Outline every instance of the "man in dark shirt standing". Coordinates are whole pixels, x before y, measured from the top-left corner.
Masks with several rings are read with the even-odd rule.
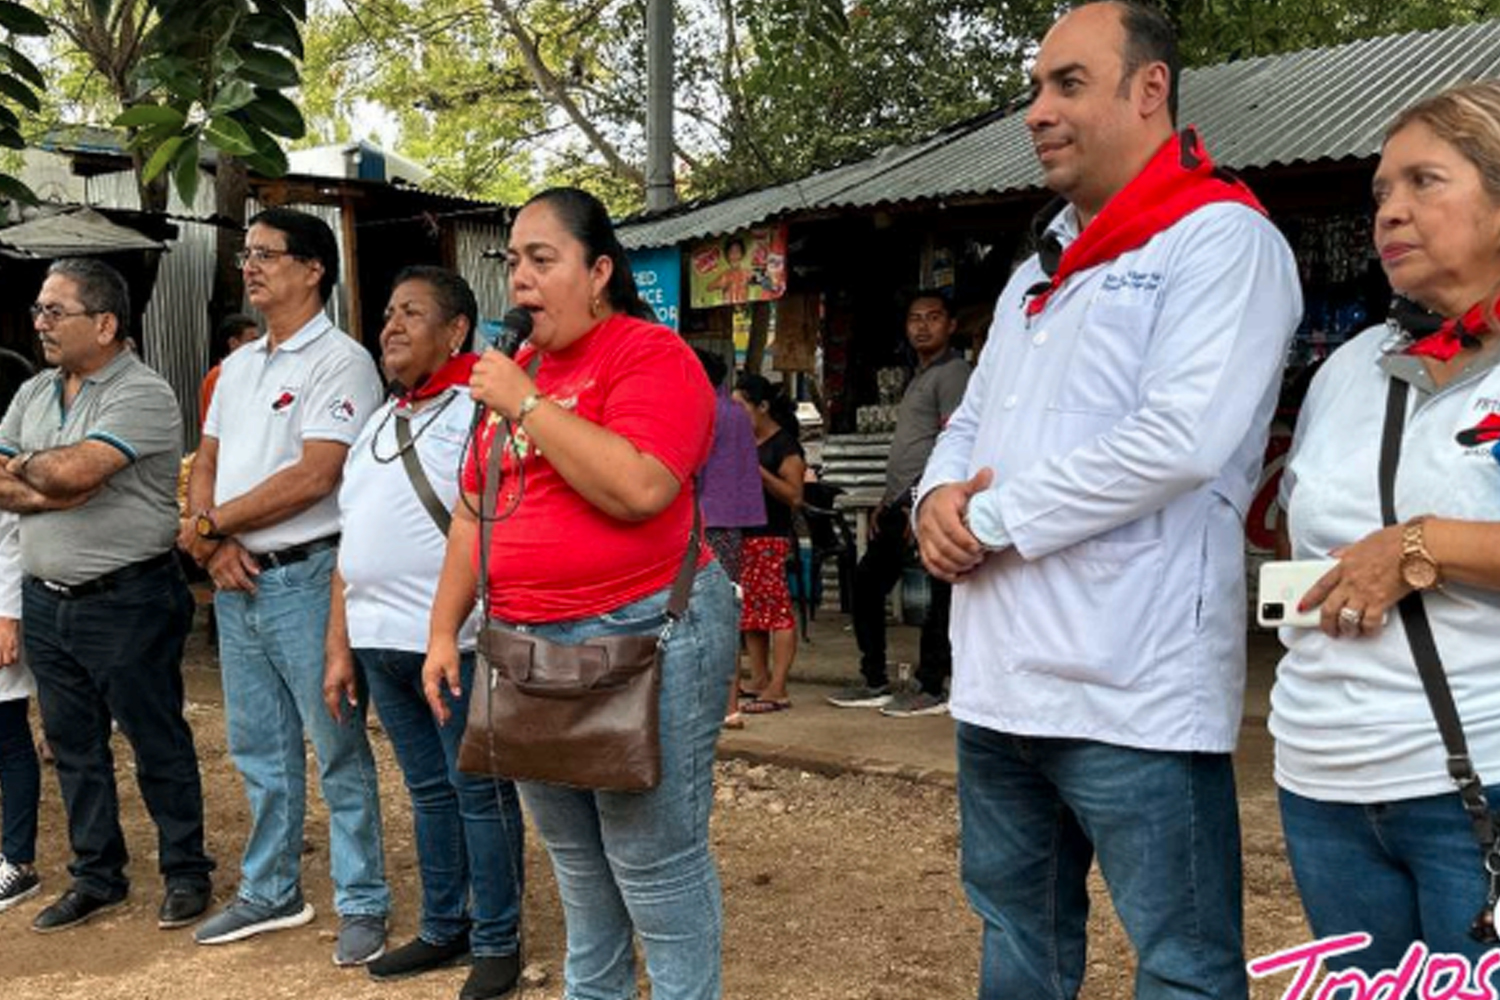
[[[920,291],[911,299],[906,318],[907,337],[918,358],[918,368],[902,397],[887,469],[886,488],[879,506],[870,520],[870,540],[855,575],[853,619],[864,683],[835,693],[828,700],[837,707],[877,707],[888,716],[903,717],[943,713],[946,709],[944,686],[950,674],[952,655],[948,632],[951,584],[930,577],[931,598],[920,641],[920,665],[915,675],[921,690],[892,692],[886,659],[886,599],[891,589],[901,578],[912,543],[910,527],[911,493],[920,478],[939,432],[962,400],[971,368],[963,356],[949,346],[957,325],[947,299],[939,292]]]

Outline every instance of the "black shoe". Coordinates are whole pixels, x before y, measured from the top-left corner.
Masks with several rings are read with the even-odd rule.
[[[432,944],[419,937],[408,943],[385,954],[367,965],[368,972],[372,978],[379,980],[399,979],[455,964],[470,952],[469,936],[465,932],[447,944],[438,945]]]
[[[163,930],[183,927],[193,923],[208,909],[212,898],[211,884],[205,882],[200,884],[193,883],[169,885],[158,912],[158,927]]]
[[[32,929],[40,934],[60,931],[82,924],[96,916],[122,906],[126,900],[125,894],[112,900],[85,893],[75,888],[70,888],[39,914],[32,923]]]
[[[472,970],[459,994],[459,1000],[494,1000],[512,991],[517,985],[522,970],[518,953],[505,956],[483,956],[474,958]]]

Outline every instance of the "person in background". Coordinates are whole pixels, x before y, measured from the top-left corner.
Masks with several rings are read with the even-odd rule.
[[[518,982],[523,823],[516,791],[512,782],[463,774],[456,767],[473,677],[476,619],[465,622],[460,633],[460,694],[445,697],[451,716],[440,726],[425,702],[421,677],[431,608],[444,556],[448,523],[459,493],[457,478],[474,412],[466,388],[477,356],[465,350],[477,323],[477,300],[464,278],[446,268],[408,267],[396,276],[380,338],[383,368],[394,393],[367,423],[349,451],[338,496],[342,537],[332,585],[323,690],[329,713],[337,723],[362,702],[365,684],[400,765],[412,804],[416,860],[423,890],[418,936],[368,964],[372,979],[398,979],[446,966],[472,953],[472,965],[459,1000],[486,1000],[507,994]]]
[[[1240,728],[1246,662],[1244,516],[1257,484],[1286,349],[1302,311],[1296,265],[1286,242],[1247,187],[1217,168],[1193,129],[1174,130],[1179,60],[1174,30],[1158,6],[1100,1],[1064,13],[1044,37],[1031,72],[1032,100],[1025,120],[1046,184],[1061,198],[1039,223],[1039,253],[1020,264],[998,299],[988,342],[959,405],[934,447],[915,503],[919,544],[929,571],[953,584],[953,679],[949,705],[957,724],[962,880],[983,928],[981,1000],[1077,996],[1085,971],[1091,865],[1096,861],[1137,958],[1135,996],[1143,1000],[1247,998],[1239,825],[1232,754]]]
[[[727,384],[728,366],[721,356],[699,349],[694,349],[716,393],[713,443],[700,478],[700,494],[706,540],[731,581],[738,588],[740,580],[740,561],[743,529],[765,524],[766,514],[760,483],[758,458],[753,429],[745,409],[733,399]],[[742,728],[743,719],[739,711],[738,655],[735,676],[731,684],[724,725],[730,728]]]
[[[272,207],[252,218],[240,259],[248,300],[268,324],[265,336],[226,358],[189,481],[189,519],[178,542],[213,578],[229,750],[245,785],[251,814],[237,894],[227,907],[195,928],[196,942],[215,946],[310,922],[316,914],[301,892],[307,761],[304,740],[312,744],[324,800],[330,811],[329,857],[339,926],[333,961],[342,967],[368,963],[383,954],[390,895],[386,880],[376,772],[366,733],[363,701],[339,722],[328,718],[322,688],[330,595],[339,537],[337,488],[350,445],[381,400],[380,380],[369,352],[333,324],[324,311],[339,276],[339,249],[330,227],[315,216],[292,209]]]
[[[1477,960],[1491,945],[1469,937],[1476,914],[1490,912],[1483,858],[1449,772],[1446,752],[1396,603],[1418,591],[1479,777],[1493,789],[1500,780],[1500,683],[1495,668],[1500,639],[1500,430],[1500,340],[1496,311],[1500,280],[1500,84],[1493,80],[1458,86],[1403,110],[1387,130],[1374,180],[1374,247],[1399,302],[1390,322],[1366,330],[1337,350],[1315,375],[1301,411],[1281,486],[1289,538],[1282,557],[1338,561],[1301,602],[1321,610],[1320,628],[1282,628],[1287,651],[1277,670],[1269,721],[1287,850],[1309,924],[1317,937],[1363,932],[1373,935],[1368,948],[1329,960],[1333,968],[1396,969],[1412,943]],[[1397,379],[1410,385],[1394,482],[1395,524],[1384,526],[1378,483],[1387,397]]]
[[[799,439],[800,430],[794,407],[781,389],[759,374],[741,374],[733,394],[749,415],[756,444],[767,518],[765,524],[743,530],[741,573],[744,601],[740,624],[750,661],[750,686],[739,708],[747,714],[763,714],[791,708],[787,685],[797,646],[797,632],[787,580],[788,561],[796,551],[793,515],[802,502],[806,463]]]
[[[35,684],[20,652],[20,622],[23,572],[20,561],[17,514],[0,510],[0,913],[41,892],[41,881],[34,866],[40,795],[40,770],[29,721],[30,698],[35,692]]]
[[[650,321],[603,203],[577,188],[557,188],[534,196],[515,217],[507,251],[511,301],[535,317],[530,342],[514,360],[486,350],[471,376],[471,394],[490,411],[469,457],[433,610],[424,680],[429,706],[445,722],[452,714],[443,690],[456,697],[463,689],[458,635],[475,605],[481,461],[499,447],[503,476],[493,522],[487,591],[491,617],[557,643],[577,643],[597,636],[658,632],[694,528],[695,477],[707,458],[713,431],[714,394],[690,348],[673,331]],[[593,1000],[629,1000],[637,995],[633,936],[640,935],[652,1000],[715,1000],[721,993],[722,900],[709,842],[715,750],[734,653],[733,587],[706,546],[701,549],[687,609],[660,647],[660,784],[646,793],[594,791],[535,782],[518,782],[523,801],[551,857],[566,920],[565,995]]]
[[[189,925],[210,905],[213,861],[205,851],[202,787],[193,735],[185,716],[181,662],[194,607],[172,545],[177,533],[176,474],[182,447],[182,422],[172,388],[126,344],[130,289],[118,271],[97,259],[69,258],[52,263],[31,312],[44,356],[51,366],[20,387],[0,423],[0,452],[9,457],[0,476],[0,508],[18,514],[25,655],[36,681],[43,731],[54,756],[73,852],[70,887],[36,916],[31,927],[42,934],[71,929],[124,904],[129,893],[128,848],[120,822],[111,724],[115,722],[134,750],[136,782],[158,831],[156,859],[166,887],[156,920],[163,930]]]
[[[916,674],[919,691],[891,692],[886,659],[886,599],[892,587],[900,583],[912,545],[910,514],[913,494],[938,435],[962,399],[971,365],[949,344],[957,325],[948,300],[939,292],[919,291],[911,298],[906,315],[906,336],[918,360],[917,370],[903,393],[888,462],[884,495],[870,519],[870,537],[855,574],[853,618],[865,683],[841,690],[827,699],[837,707],[879,707],[883,714],[898,718],[946,712],[945,686],[951,672],[952,654],[949,634],[950,584],[936,577],[930,577],[930,600],[921,631],[919,664]]]
[[[206,420],[222,368],[223,360],[240,347],[258,338],[261,332],[254,317],[239,312],[227,316],[221,321],[215,332],[211,347],[210,357],[212,365],[201,382],[199,392],[199,411],[200,427]]]

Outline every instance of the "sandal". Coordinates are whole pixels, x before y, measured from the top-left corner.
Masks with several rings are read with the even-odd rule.
[[[774,699],[757,698],[741,704],[740,711],[745,714],[768,714],[791,709],[793,705],[789,699],[778,700]]]

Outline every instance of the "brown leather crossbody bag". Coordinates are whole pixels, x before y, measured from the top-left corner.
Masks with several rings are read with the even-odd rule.
[[[659,632],[598,637],[576,644],[559,644],[525,631],[494,624],[489,613],[489,560],[492,520],[498,496],[500,435],[496,434],[487,457],[480,535],[480,586],[485,616],[478,636],[476,668],[458,766],[462,772],[596,790],[647,791],[660,781],[659,701],[662,651],[676,623],[686,611],[699,553],[700,516],[696,504],[693,528],[667,603],[665,621]]]

